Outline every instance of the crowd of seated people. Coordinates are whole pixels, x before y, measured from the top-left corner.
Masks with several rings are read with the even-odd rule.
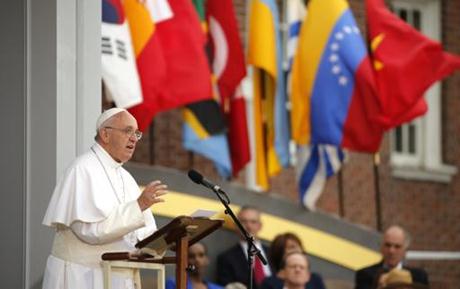
[[[300,238],[292,232],[288,232],[277,235],[272,241],[269,247],[263,245],[257,235],[262,228],[261,213],[256,207],[246,206],[238,212],[238,218],[249,234],[253,236],[257,247],[269,262],[267,265],[263,265],[258,258],[254,258],[252,288],[257,289],[326,289],[326,285],[320,274],[311,272],[310,263]],[[410,243],[410,237],[407,231],[400,226],[392,225],[384,232],[381,244],[382,261],[378,263],[357,271],[355,275],[355,289],[399,289],[416,288],[425,289],[429,288],[428,276],[423,269],[409,267],[404,264],[405,253]],[[193,244],[189,249],[189,265],[193,265],[194,269],[188,273],[187,289],[245,289],[250,288],[249,279],[249,272],[247,262],[247,242],[241,235],[240,241],[217,256],[215,284],[204,278],[209,261],[206,246],[202,243]],[[166,289],[175,289],[175,283],[173,279],[168,279],[166,283]],[[349,289],[354,287],[350,281]]]

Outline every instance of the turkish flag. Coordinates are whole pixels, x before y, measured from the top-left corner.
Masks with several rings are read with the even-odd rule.
[[[206,10],[211,48],[212,69],[217,81],[222,106],[227,118],[228,130],[228,138],[231,156],[232,166],[232,173],[235,177],[242,168],[250,161],[250,153],[248,133],[247,128],[246,105],[240,89],[238,87],[246,74],[246,69],[242,44],[239,37],[237,23],[232,1],[230,0],[208,0],[206,3]]]
[[[246,74],[246,70],[243,49],[239,36],[237,23],[232,1],[230,0],[207,0],[206,7],[207,18],[211,43],[213,72],[218,80],[218,84],[220,96],[225,100],[233,96],[237,87]]]
[[[456,69],[460,69],[460,57],[445,52],[439,43],[428,38],[408,24],[389,11],[382,0],[366,0],[368,31],[369,40],[371,44],[371,51],[378,91],[382,106],[381,122],[387,130],[409,121],[426,112],[427,106],[423,96],[426,90],[434,83],[450,74]]]

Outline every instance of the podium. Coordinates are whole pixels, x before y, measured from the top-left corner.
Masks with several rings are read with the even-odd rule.
[[[186,289],[186,271],[188,259],[188,247],[197,242],[216,230],[223,225],[224,220],[212,220],[208,218],[184,216],[178,216],[166,225],[159,229],[150,236],[139,242],[135,245],[138,251],[134,252],[107,252],[102,255],[104,276],[104,289],[110,289],[111,283],[111,271],[113,267],[126,268],[130,268],[134,269],[136,274],[135,281],[140,282],[138,269],[150,269],[159,271],[158,285],[163,285],[158,288],[164,288],[164,265],[169,264],[176,264],[176,289]],[[175,256],[164,256],[167,250],[175,251]]]

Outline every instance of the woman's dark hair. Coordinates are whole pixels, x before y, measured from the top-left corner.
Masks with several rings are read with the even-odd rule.
[[[292,240],[296,242],[303,248],[302,242],[298,236],[293,233],[287,232],[289,233],[280,234],[275,237],[270,246],[269,253],[269,259],[271,263],[272,268],[277,272],[282,269],[281,267],[285,253],[286,244],[288,240]]]

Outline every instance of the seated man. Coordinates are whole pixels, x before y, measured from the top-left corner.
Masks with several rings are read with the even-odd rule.
[[[192,268],[189,272],[187,280],[187,289],[223,289],[223,287],[213,283],[204,280],[206,269],[209,264],[209,259],[207,254],[207,250],[206,246],[202,243],[195,243],[189,247],[188,254],[188,265]],[[166,282],[166,289],[176,289],[176,283],[174,279],[167,279]]]
[[[394,225],[386,230],[383,236],[383,241],[381,245],[381,251],[383,258],[381,262],[362,269],[356,272],[355,279],[355,289],[373,289],[377,288],[378,282],[380,275],[393,269],[405,269],[409,271],[414,282],[422,284],[429,285],[427,273],[423,269],[407,267],[402,263],[406,252],[410,244],[410,235],[402,227]]]
[[[282,263],[281,270],[282,277],[284,281],[283,289],[304,289],[307,283],[310,279],[310,275],[309,264],[308,259],[306,254],[299,252],[294,252],[286,254]]]
[[[249,276],[247,252],[248,244],[241,234],[240,235],[241,241],[232,247],[218,255],[217,260],[217,279],[218,283],[225,286],[231,283],[237,282],[242,284],[249,288]],[[258,233],[262,230],[261,213],[258,208],[250,206],[244,206],[238,213],[237,217],[248,232],[248,233],[254,237],[254,245],[260,250],[262,255],[267,259],[268,248],[262,245],[261,241],[258,238]],[[268,264],[267,265],[263,265],[259,258],[255,257],[253,267],[253,288],[258,289],[264,278],[271,275],[271,270]]]

